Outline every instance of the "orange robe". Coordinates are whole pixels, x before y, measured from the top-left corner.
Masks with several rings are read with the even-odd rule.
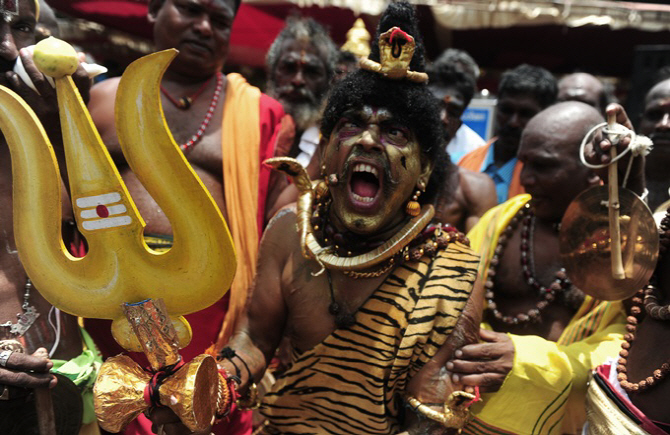
[[[476,172],[483,172],[485,168],[482,168],[482,166],[487,154],[497,139],[494,137],[488,141],[485,145],[474,150],[462,157],[460,161],[456,164],[460,167]],[[511,182],[508,191],[508,199],[520,194],[525,193],[525,190],[520,183],[520,175],[523,165],[518,159],[515,165]]]

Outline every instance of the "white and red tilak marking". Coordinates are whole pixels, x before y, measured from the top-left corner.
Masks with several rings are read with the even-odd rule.
[[[114,192],[110,193],[80,198],[76,199],[76,205],[80,210],[80,216],[82,219],[82,227],[86,230],[96,230],[123,226],[128,225],[132,222],[132,218],[127,214],[127,209],[125,205],[121,203],[121,194]]]

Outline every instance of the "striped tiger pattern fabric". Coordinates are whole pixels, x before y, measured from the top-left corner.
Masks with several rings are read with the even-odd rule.
[[[391,434],[399,430],[398,416],[403,412],[402,396],[408,382],[426,362],[432,358],[453,330],[470,295],[476,276],[476,270],[479,259],[467,246],[454,242],[432,259],[427,257],[398,266],[357,312],[355,325],[348,329],[337,329],[320,344],[300,355],[264,398],[261,410],[270,423],[263,429],[265,434]]]

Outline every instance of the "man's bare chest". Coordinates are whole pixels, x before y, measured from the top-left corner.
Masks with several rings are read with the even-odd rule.
[[[288,311],[287,330],[292,346],[299,351],[304,351],[312,348],[323,341],[339,327],[343,327],[338,320],[348,316],[354,319],[361,308],[379,287],[383,281],[384,277],[372,279],[353,279],[337,271],[325,271],[317,276],[312,275],[320,270],[315,261],[304,260],[300,262],[292,271],[290,275],[294,278],[284,285],[283,292]]]

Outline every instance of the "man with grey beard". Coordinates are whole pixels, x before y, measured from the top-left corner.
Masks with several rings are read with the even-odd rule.
[[[289,17],[286,25],[275,40],[269,50],[266,59],[266,63],[268,78],[267,93],[279,101],[286,112],[291,115],[294,125],[294,134],[285,135],[278,142],[278,147],[283,148],[283,154],[279,149],[276,153],[296,158],[306,168],[315,152],[319,141],[318,123],[321,116],[322,104],[335,74],[338,55],[338,50],[325,29],[311,18]]]

